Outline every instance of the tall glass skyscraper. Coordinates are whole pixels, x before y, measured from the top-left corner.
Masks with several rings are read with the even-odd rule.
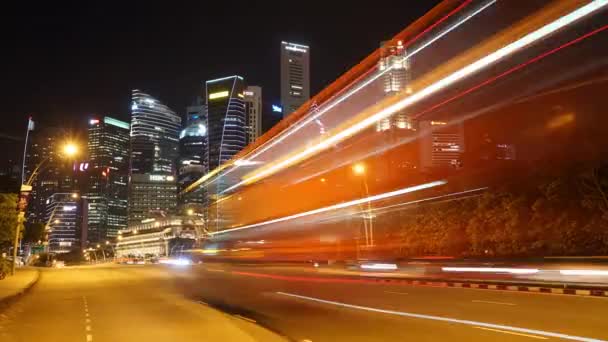
[[[287,42],[282,42],[281,47],[281,55],[280,59],[281,67],[281,103],[283,110],[283,115],[287,116],[296,110],[310,98],[310,48],[304,45]]]
[[[245,147],[247,143],[246,118],[245,102],[243,93],[245,86],[243,77],[238,76],[232,76],[213,80],[206,81],[206,97],[208,121],[208,152],[209,170],[213,170],[230,159]]]
[[[89,165],[87,170],[88,174],[88,182],[84,196],[88,204],[88,229],[87,236],[90,243],[102,242],[117,235],[118,231],[127,227],[127,210],[129,163],[129,124],[125,122],[108,117],[101,119],[89,119],[88,138],[88,145]]]
[[[177,169],[176,163],[179,153],[179,134],[181,126],[181,119],[176,113],[153,97],[138,90],[133,90],[132,97],[131,125],[130,138],[131,143],[130,154],[131,163],[130,172],[129,201],[129,223],[138,223],[142,220],[157,213],[165,213],[174,210],[177,204],[177,187],[176,183]]]
[[[181,126],[181,119],[176,113],[153,97],[138,90],[133,90],[132,94],[131,129],[131,174],[145,174],[150,173],[172,175],[176,174],[175,162],[178,156],[179,133]]]

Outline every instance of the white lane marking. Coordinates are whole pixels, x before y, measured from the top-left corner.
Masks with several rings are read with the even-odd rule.
[[[212,272],[226,272],[226,271],[222,269],[218,269],[208,268],[205,270]]]
[[[90,325],[86,325],[85,330],[87,331],[91,331],[91,326]]]
[[[255,323],[256,323],[256,321],[250,318],[242,316],[238,314],[235,314],[234,316],[250,322]]]
[[[339,306],[354,309],[366,311],[382,313],[401,316],[438,321],[490,328],[506,330],[514,332],[534,334],[543,336],[560,338],[570,340],[586,342],[607,342],[602,340],[598,339],[584,337],[532,329],[496,324],[467,320],[421,314],[412,313],[390,310],[381,309],[363,306],[350,304],[322,299],[283,292],[276,292],[277,294],[290,297],[311,301]]]
[[[85,321],[85,323],[91,323],[91,320],[88,318],[86,318]]]
[[[91,334],[87,334],[86,337],[86,341],[88,342],[92,342],[93,339]]]
[[[496,332],[507,334],[522,336],[531,338],[540,339],[548,339],[547,337],[532,335],[507,331],[496,329],[487,328],[483,327],[475,327],[473,328],[480,329]]]
[[[209,304],[203,301],[200,301],[199,299],[198,303],[204,305],[208,306]]]
[[[409,293],[402,292],[388,291],[383,291],[386,293],[396,294],[403,295],[408,295]]]
[[[85,317],[89,317],[89,313],[87,311],[85,314]]]
[[[482,300],[472,300],[472,302],[479,303],[495,304],[500,305],[507,305],[514,306],[517,304],[505,302],[486,301]]]

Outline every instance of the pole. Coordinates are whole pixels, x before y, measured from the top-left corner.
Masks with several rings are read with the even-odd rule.
[[[369,228],[369,233],[370,245],[372,246],[374,245],[373,230],[373,221],[371,205],[371,200],[368,200],[368,208]],[[366,197],[368,197],[368,199],[370,195],[366,176],[364,176],[364,184],[366,192]]]

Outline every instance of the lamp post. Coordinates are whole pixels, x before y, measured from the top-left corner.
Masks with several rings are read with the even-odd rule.
[[[364,216],[364,224],[366,243],[369,247],[374,245],[373,226],[373,218],[371,205],[371,201],[369,199],[367,202],[367,217]],[[366,166],[362,163],[355,163],[352,168],[354,175],[361,176],[365,191],[365,196],[369,198],[369,189],[367,179]],[[369,228],[366,220],[366,219],[369,219]]]
[[[13,248],[13,255],[11,271],[11,275],[15,275],[17,253],[19,244],[19,236],[25,220],[25,214],[28,203],[28,196],[32,189],[33,184],[43,167],[50,158],[50,156],[48,156],[39,162],[32,172],[32,173],[25,183],[21,185],[18,207],[18,217],[17,224],[15,228]],[[72,143],[67,143],[63,148],[63,154],[68,157],[76,155],[78,151],[78,147]]]

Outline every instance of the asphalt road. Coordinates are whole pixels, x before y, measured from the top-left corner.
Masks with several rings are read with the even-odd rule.
[[[320,273],[303,272],[297,268],[219,264],[205,264],[185,267],[125,265],[121,266],[70,268],[44,271],[41,280],[31,291],[0,315],[0,341],[275,341],[282,335],[296,341],[520,341],[569,339],[585,341],[608,340],[608,299],[454,288],[441,288],[373,283]]]
[[[286,271],[284,267],[254,266],[239,266],[224,264],[196,265],[187,270],[177,271],[178,286],[193,300],[200,300],[229,312],[242,315],[297,341],[520,341],[547,340],[608,340],[608,299],[557,295],[455,288],[447,288],[394,285],[347,280],[343,277],[318,273]]]
[[[174,275],[164,267],[113,266],[87,267],[43,270],[40,280],[31,291],[0,314],[0,342],[60,341],[64,342],[79,341],[200,341],[280,341],[284,339],[252,323],[189,300],[175,290]]]

